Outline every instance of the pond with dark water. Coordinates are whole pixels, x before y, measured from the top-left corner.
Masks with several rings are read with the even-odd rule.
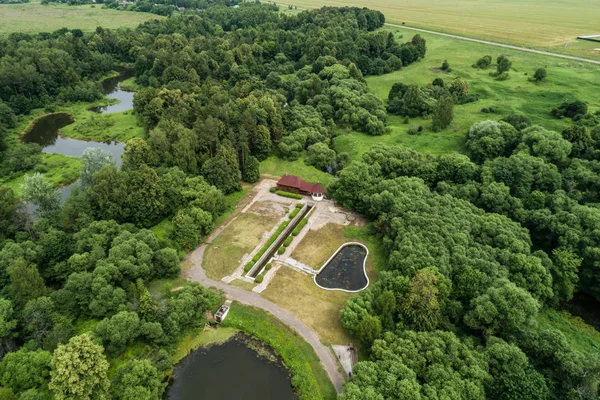
[[[121,163],[121,156],[124,151],[124,143],[117,142],[107,143],[80,140],[61,137],[58,131],[63,127],[73,123],[73,117],[68,113],[54,113],[38,118],[33,126],[22,138],[22,141],[26,143],[36,143],[42,145],[44,153],[55,153],[67,156],[80,157],[85,149],[91,147],[98,147],[112,154],[112,155],[118,167]]]
[[[102,80],[103,92],[107,98],[119,100],[119,103],[111,105],[94,107],[88,109],[89,111],[106,114],[111,113],[126,111],[133,108],[133,102],[134,92],[126,91],[120,89],[120,84],[121,82],[134,76],[134,71],[130,69],[125,69],[120,71],[120,75]]]
[[[196,350],[182,360],[174,369],[174,381],[168,389],[167,396],[168,400],[188,400],[207,399],[230,400],[296,400],[298,396],[292,391],[290,375],[277,356],[262,343],[242,334],[237,334],[234,338],[222,344]]]
[[[368,280],[364,268],[368,252],[364,246],[357,244],[348,244],[338,250],[335,254],[315,277],[315,281],[319,286],[329,289],[336,289],[350,291],[358,291],[364,289],[368,284]]]

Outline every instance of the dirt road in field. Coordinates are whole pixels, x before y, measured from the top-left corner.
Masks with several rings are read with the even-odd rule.
[[[411,27],[404,25],[385,23],[386,26],[394,27],[431,34],[462,40],[505,48],[521,51],[544,55],[576,61],[600,65],[600,61],[584,58],[555,53],[539,50],[532,49],[511,45],[496,42],[477,39],[456,35],[423,29]]]
[[[315,331],[310,328],[293,315],[287,311],[257,294],[237,287],[231,286],[221,281],[216,281],[207,277],[202,265],[203,256],[207,245],[221,232],[217,229],[206,241],[195,250],[186,256],[186,261],[190,262],[192,266],[186,273],[186,278],[199,283],[206,287],[215,287],[224,291],[228,298],[239,302],[266,310],[288,326],[292,328],[308,342],[312,346],[328,374],[338,393],[341,391],[342,386],[344,379],[338,370],[338,365],[334,356],[328,347],[321,343],[318,336]]]

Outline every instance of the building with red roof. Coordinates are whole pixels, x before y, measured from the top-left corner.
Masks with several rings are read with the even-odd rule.
[[[285,174],[277,183],[277,189],[283,191],[305,195],[310,195],[315,201],[319,201],[323,199],[324,190],[323,186],[319,183],[313,183],[305,181],[299,177],[292,175]]]

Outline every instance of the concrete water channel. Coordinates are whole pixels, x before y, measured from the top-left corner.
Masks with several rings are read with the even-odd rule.
[[[309,212],[313,209],[314,205],[313,203],[305,203],[298,213],[281,233],[269,247],[249,271],[246,275],[247,278],[254,279],[262,272],[264,268],[284,242],[300,222],[304,218],[308,216]]]

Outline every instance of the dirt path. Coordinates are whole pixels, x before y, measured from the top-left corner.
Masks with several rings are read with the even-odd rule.
[[[600,61],[580,57],[572,56],[527,48],[490,41],[483,40],[445,33],[423,29],[411,27],[404,25],[385,23],[386,26],[395,27],[415,31],[452,38],[489,45],[527,52],[544,55],[560,58],[589,63],[600,65]]]
[[[208,244],[204,243],[186,256],[186,260],[192,264],[190,268],[186,271],[186,278],[199,283],[206,287],[215,287],[224,291],[229,299],[233,299],[245,304],[264,309],[276,317],[285,324],[295,330],[312,346],[328,374],[338,393],[341,391],[342,385],[344,380],[342,376],[338,371],[338,366],[334,356],[327,346],[323,345],[320,341],[316,332],[304,324],[292,314],[280,307],[257,294],[237,287],[231,286],[221,281],[215,281],[207,277],[202,265],[203,255]],[[206,240],[210,242],[222,231],[218,229]]]

